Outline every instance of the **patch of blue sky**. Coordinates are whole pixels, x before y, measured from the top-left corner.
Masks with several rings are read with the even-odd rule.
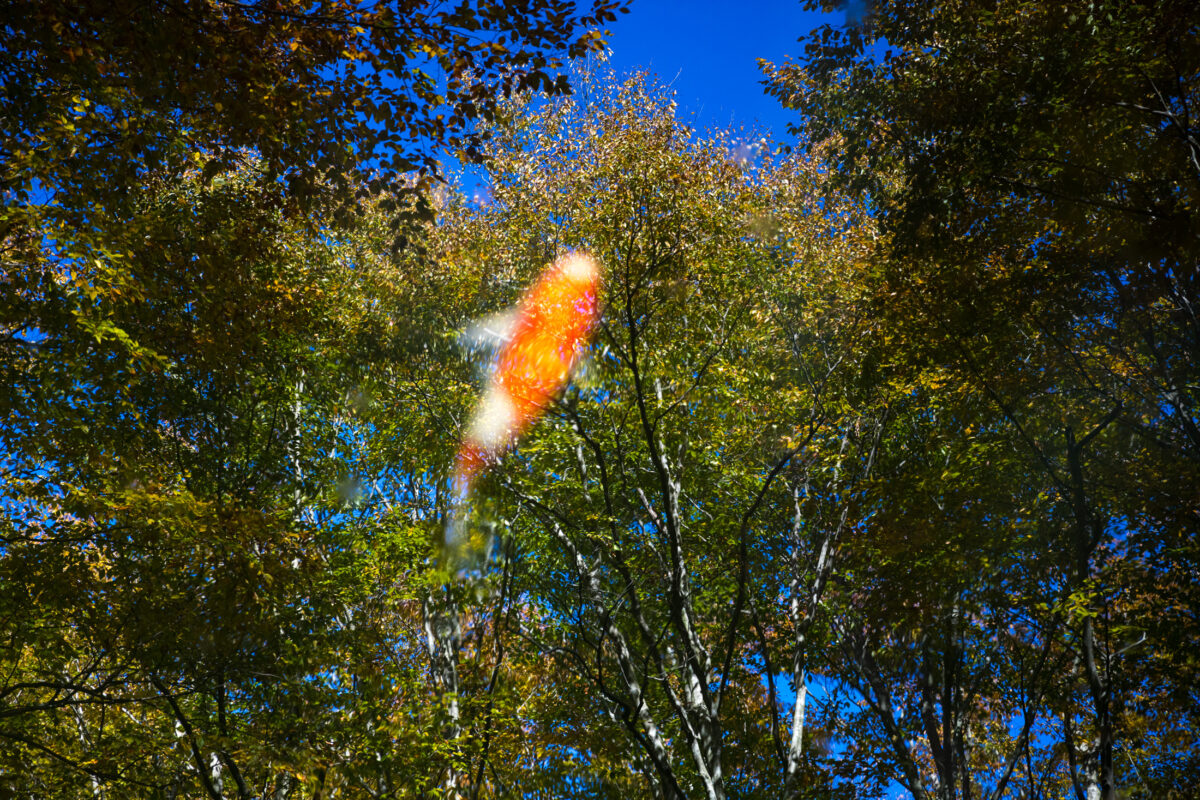
[[[800,38],[824,24],[838,26],[858,18],[852,13],[807,11],[797,0],[752,0],[734,5],[713,0],[699,0],[685,5],[671,0],[634,0],[629,11],[608,27],[606,62],[619,80],[644,70],[674,94],[680,119],[704,137],[730,130],[738,144],[732,154],[735,158],[754,159],[756,142],[763,137],[785,144],[791,143],[787,125],[798,121],[797,114],[766,94],[758,59],[779,63],[801,56]],[[446,158],[442,164],[468,198],[487,200],[486,171],[477,166],[464,166]]]
[[[802,52],[797,39],[823,24],[842,24],[845,14],[806,11],[795,0],[751,0],[736,4],[702,0],[684,5],[668,0],[635,0],[629,13],[610,26],[610,63],[619,75],[647,68],[673,90],[682,113],[700,132],[744,128],[784,136],[788,122],[796,122],[796,114],[765,93],[758,58],[779,63]]]

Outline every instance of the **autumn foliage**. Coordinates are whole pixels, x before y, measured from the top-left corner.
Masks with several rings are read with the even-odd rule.
[[[620,4],[512,3],[17,3],[0,49],[0,797],[75,798],[878,798],[1191,798],[1200,750],[1200,427],[1196,4],[1106,1],[1087,4],[872,3],[851,22],[812,33],[798,62],[764,66],[768,91],[801,113],[789,148],[754,130],[697,132],[652,75],[610,76],[600,60],[580,60]],[[489,348],[471,332],[515,307],[515,323]],[[477,167],[431,180],[438,152]],[[445,558],[448,523],[471,545],[468,558]]]

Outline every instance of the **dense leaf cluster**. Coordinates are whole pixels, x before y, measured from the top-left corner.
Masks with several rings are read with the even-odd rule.
[[[362,4],[340,0],[324,2],[43,2],[8,2],[0,59],[0,151],[3,163],[0,191],[20,197],[51,191],[60,204],[78,210],[117,202],[149,172],[176,174],[196,164],[208,178],[255,153],[254,167],[263,182],[286,190],[287,200],[307,210],[318,196],[333,195],[342,205],[369,191],[396,187],[399,176],[418,170],[436,174],[438,151],[478,154],[479,138],[471,123],[492,116],[497,100],[519,90],[567,91],[561,57],[580,57],[600,42],[598,27],[614,19],[620,0],[597,0],[585,12],[561,0],[443,4],[414,0]]]

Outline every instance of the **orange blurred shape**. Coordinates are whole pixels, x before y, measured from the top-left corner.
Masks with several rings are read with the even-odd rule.
[[[477,476],[534,423],[554,397],[565,387],[572,368],[586,346],[596,321],[598,306],[599,267],[591,257],[582,253],[572,253],[558,259],[550,265],[519,303],[509,339],[500,352],[491,380],[457,455],[455,469],[455,482],[460,494],[466,494]]]

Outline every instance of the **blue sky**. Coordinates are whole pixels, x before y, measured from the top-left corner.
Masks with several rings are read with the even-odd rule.
[[[709,0],[633,0],[630,10],[609,27],[613,66],[621,73],[641,67],[648,68],[677,91],[676,99],[686,120],[702,128],[726,128],[757,123],[786,141],[786,124],[797,117],[764,93],[756,58],[778,62],[801,53],[797,38],[824,22],[842,24],[845,13],[824,14],[803,11],[799,0],[743,0],[736,2]]]
[[[702,131],[746,127],[785,143],[793,142],[786,125],[799,117],[765,94],[757,58],[779,63],[802,53],[798,38],[824,23],[842,25],[848,16],[842,10],[827,14],[803,11],[801,0],[744,0],[730,3],[713,0],[632,0],[629,13],[618,15],[617,21],[609,25],[608,49],[612,52],[610,63],[619,76],[645,68],[675,91],[681,119]],[[467,168],[456,178],[468,196],[477,189],[483,176],[479,168]],[[452,159],[443,159],[453,173]],[[851,8],[862,2],[851,0]]]

